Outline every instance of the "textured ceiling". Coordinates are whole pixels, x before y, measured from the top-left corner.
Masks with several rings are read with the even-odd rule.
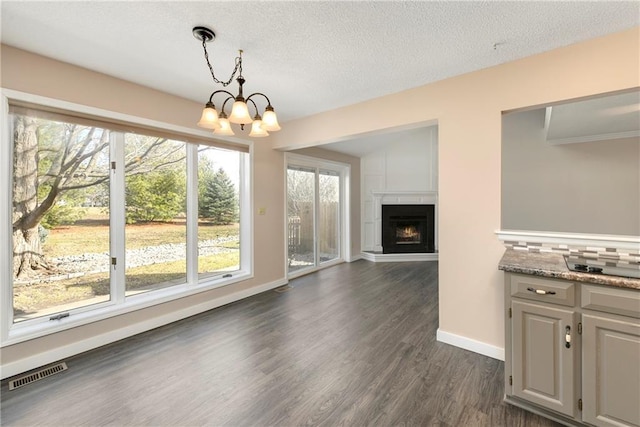
[[[214,87],[203,57],[201,46],[191,33],[192,26],[203,25],[212,28],[218,35],[208,46],[216,74],[227,79],[238,49],[244,49],[245,92],[262,91],[269,96],[282,122],[417,86],[640,25],[640,3],[636,1],[621,2],[605,1],[500,1],[348,2],[192,1],[52,1],[44,2],[3,0],[1,4],[2,42],[17,47],[204,103]]]

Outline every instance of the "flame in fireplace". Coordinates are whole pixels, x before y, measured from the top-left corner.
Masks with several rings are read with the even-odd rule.
[[[409,226],[396,227],[396,237],[399,242],[419,242],[421,237],[419,232],[416,227],[412,225],[407,225]]]

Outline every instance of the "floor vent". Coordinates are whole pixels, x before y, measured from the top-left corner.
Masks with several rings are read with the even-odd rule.
[[[294,288],[293,287],[289,285],[285,285],[277,288],[273,290],[278,293],[282,293],[290,290]]]
[[[31,374],[16,379],[9,382],[9,391],[29,384],[34,382],[45,378],[63,371],[68,369],[66,364],[67,363],[63,362],[40,370]]]

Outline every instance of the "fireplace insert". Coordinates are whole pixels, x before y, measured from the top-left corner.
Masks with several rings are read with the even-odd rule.
[[[435,250],[434,228],[435,229],[435,205],[382,205],[382,245],[384,254],[393,253],[433,253]]]

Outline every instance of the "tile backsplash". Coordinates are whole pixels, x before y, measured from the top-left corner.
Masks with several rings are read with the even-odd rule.
[[[553,233],[542,233],[538,236],[534,233],[520,233],[508,231],[501,231],[497,233],[505,246],[518,251],[535,252],[549,252],[577,257],[596,259],[613,262],[620,264],[640,265],[640,242],[636,243],[636,239],[625,237],[622,245],[616,238],[595,240],[592,236],[588,236],[559,234],[555,237]]]

